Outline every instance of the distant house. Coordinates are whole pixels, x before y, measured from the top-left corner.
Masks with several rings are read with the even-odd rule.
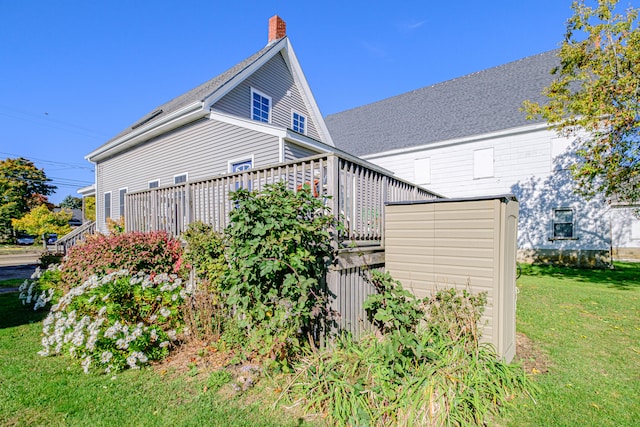
[[[154,109],[85,157],[96,166],[96,223],[98,231],[105,232],[107,219],[118,219],[125,214],[126,193],[194,181],[207,177],[270,165],[333,150],[333,143],[286,33],[285,22],[275,15],[269,22],[268,44],[250,57],[210,80]]]
[[[555,51],[551,51],[413,91],[326,117],[326,122],[336,146],[394,172],[397,176],[449,197],[469,197],[513,193],[520,202],[520,214],[518,244],[520,260],[596,264],[608,261],[612,250],[615,255],[640,258],[640,222],[626,208],[618,209],[601,200],[586,200],[574,193],[574,185],[566,166],[572,155],[571,140],[559,137],[542,122],[528,121],[521,109],[523,100],[545,102],[541,92],[552,80],[550,70],[559,63]]]

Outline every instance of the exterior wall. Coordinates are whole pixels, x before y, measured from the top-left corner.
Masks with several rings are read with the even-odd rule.
[[[503,358],[510,362],[515,353],[515,269],[518,202],[499,199],[453,201],[404,204],[391,204],[386,207],[385,261],[387,270],[409,290],[420,298],[430,297],[435,291],[451,288],[459,290],[468,289],[472,294],[487,293],[487,303],[481,320],[483,340],[492,344]]]
[[[213,108],[219,111],[245,118],[251,118],[251,87],[271,97],[273,104],[271,114],[272,124],[288,128],[292,128],[292,109],[307,117],[307,136],[320,140],[320,136],[310,114],[302,96],[294,81],[292,76],[280,52],[263,66],[216,103]]]
[[[611,220],[613,247],[613,257],[617,259],[627,259],[640,260],[640,216],[637,216],[638,208],[611,208]]]
[[[546,254],[537,261],[551,262],[562,259],[569,260],[586,256],[592,258],[594,265],[599,264],[610,250],[611,238],[608,209],[602,201],[594,200],[588,201],[574,193],[574,185],[566,165],[571,158],[570,141],[564,138],[558,138],[555,133],[545,129],[534,130],[479,136],[474,139],[433,144],[427,147],[388,155],[370,155],[365,158],[396,173],[399,177],[412,181],[447,197],[476,197],[494,194],[514,194],[520,202],[520,212],[518,246],[522,260],[538,252]],[[569,240],[552,240],[552,225],[553,211],[557,208],[572,208],[574,212],[574,226],[576,238]],[[474,152],[484,149],[493,149],[493,176],[474,179]]]
[[[285,141],[284,148],[284,160],[285,162],[312,156],[318,154],[318,152],[313,151],[307,148],[294,144]]]
[[[207,119],[203,119],[158,137],[123,153],[100,162],[96,165],[97,223],[98,231],[106,231],[104,212],[104,193],[111,190],[111,218],[118,219],[120,208],[118,193],[121,188],[127,188],[128,193],[148,188],[148,182],[152,180],[160,180],[160,186],[171,185],[175,175],[187,173],[190,181],[228,172],[228,162],[246,159],[253,159],[253,167],[262,166],[279,162],[279,138],[236,126]]]

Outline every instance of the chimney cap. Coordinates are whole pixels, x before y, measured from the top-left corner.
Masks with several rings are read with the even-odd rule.
[[[269,19],[268,44],[274,42],[286,36],[286,25],[285,21],[281,19],[278,15],[275,15]]]

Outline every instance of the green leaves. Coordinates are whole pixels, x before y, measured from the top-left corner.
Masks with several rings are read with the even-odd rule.
[[[636,202],[640,200],[640,86],[640,31],[638,27],[638,9],[629,8],[624,15],[617,13],[618,0],[597,0],[595,7],[587,6],[583,0],[573,2],[574,15],[568,20],[565,38],[559,53],[560,65],[553,73],[557,78],[543,91],[549,101],[543,105],[526,101],[522,104],[529,118],[542,117],[562,136],[576,138],[577,158],[571,168],[574,177],[584,195],[593,196],[598,193],[625,202]]]
[[[248,336],[246,348],[285,364],[300,350],[303,340],[310,340],[317,333],[319,323],[326,314],[326,296],[320,281],[325,275],[326,265],[332,254],[328,229],[334,225],[334,220],[327,210],[322,200],[312,196],[308,188],[295,192],[288,189],[285,182],[265,187],[263,192],[251,192],[241,189],[229,196],[236,202],[236,208],[230,214],[230,222],[225,235],[225,250],[228,268],[221,283],[223,294],[228,298],[227,303],[233,307],[239,322],[245,325]]]

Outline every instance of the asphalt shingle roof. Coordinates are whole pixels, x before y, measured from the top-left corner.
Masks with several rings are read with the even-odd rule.
[[[280,43],[271,43],[251,56],[225,71],[221,74],[209,80],[181,95],[157,107],[125,129],[106,143],[105,145],[133,131],[139,125],[147,122],[151,123],[179,109],[197,101],[203,101],[211,94],[222,87],[234,77],[256,61]]]
[[[339,113],[327,116],[325,120],[336,147],[356,155],[365,155],[502,130],[536,123],[526,120],[526,114],[520,110],[525,99],[542,103],[546,100],[541,92],[552,80],[551,70],[560,63],[554,50],[467,75]]]

